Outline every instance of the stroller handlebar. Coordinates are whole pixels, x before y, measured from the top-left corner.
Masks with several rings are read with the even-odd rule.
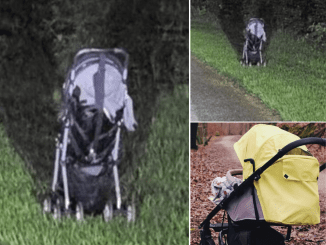
[[[295,148],[303,145],[310,144],[318,144],[324,146],[326,146],[326,139],[314,137],[310,137],[308,138],[304,138],[293,142],[287,145],[283,148],[280,150],[283,151],[286,153]]]
[[[232,198],[240,192],[244,190],[247,186],[251,185],[255,180],[259,180],[260,176],[265,170],[291,150],[303,145],[312,144],[318,144],[324,146],[326,146],[326,139],[314,137],[308,137],[310,138],[305,138],[297,140],[291,143],[290,143],[284,147],[273,157],[261,167],[258,169],[250,176],[239,186],[232,192],[230,193],[229,197],[226,198],[221,201],[208,215],[204,221],[200,224],[199,229],[207,227],[209,227],[210,221],[220,210],[226,207],[226,206]],[[325,164],[320,167],[320,171],[326,168]]]

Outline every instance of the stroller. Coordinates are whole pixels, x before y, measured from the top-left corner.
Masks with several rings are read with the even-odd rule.
[[[59,119],[62,127],[57,139],[52,186],[52,194],[43,200],[43,213],[53,213],[54,219],[60,219],[62,215],[75,214],[78,221],[83,221],[84,213],[95,214],[102,213],[105,221],[110,221],[115,213],[119,213],[127,216],[128,221],[135,221],[135,208],[134,203],[128,206],[122,205],[118,166],[121,155],[119,151],[121,147],[121,128],[130,131],[134,131],[137,123],[134,117],[132,99],[128,96],[127,85],[127,78],[128,54],[122,49],[82,49],[75,55],[73,64],[63,86],[63,101]]]
[[[261,19],[255,18],[251,18],[247,24],[246,26],[245,35],[245,43],[243,48],[243,52],[242,59],[240,62],[241,65],[246,66],[251,66],[255,64],[258,66],[262,65],[266,67],[266,60],[263,60],[262,52],[263,46],[263,42],[266,42],[266,34],[264,30],[264,21]]]
[[[305,144],[318,144],[326,147],[326,139],[310,137],[302,139],[275,126],[267,125],[254,125],[234,146],[236,153],[243,167],[243,170],[232,170],[228,172],[226,178],[221,179],[227,183],[218,185],[217,181],[213,182],[214,194],[218,194],[212,199],[217,205],[200,225],[201,245],[210,244],[215,244],[211,236],[211,229],[219,233],[218,239],[219,245],[244,245],[255,244],[274,245],[278,244],[283,245],[285,240],[290,240],[291,225],[311,225],[320,223],[320,216],[319,197],[317,180],[321,171],[325,169],[326,163],[320,166],[318,160],[312,156]],[[226,210],[228,223],[224,223],[224,215],[222,223],[210,224],[211,219],[222,209]],[[288,227],[286,238],[270,226],[284,226]],[[216,189],[227,187],[234,190],[229,193],[221,191],[226,195],[222,197]],[[234,176],[243,174],[243,181]]]

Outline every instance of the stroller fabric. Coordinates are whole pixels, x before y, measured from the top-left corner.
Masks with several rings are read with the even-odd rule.
[[[319,164],[318,160],[309,154],[308,150],[304,145],[287,154],[276,162],[264,172],[259,180],[254,182],[255,187],[264,218],[267,222],[288,225],[301,225],[318,224],[320,221],[320,213],[318,187],[317,181],[319,174]],[[256,125],[246,133],[234,146],[237,155],[243,167],[243,178],[246,179],[253,173],[253,165],[249,162],[244,162],[244,159],[251,158],[255,160],[255,164],[256,170],[262,166],[276,154],[278,150],[290,143],[301,138],[281,129],[275,126],[267,125]]]
[[[79,88],[80,90],[79,101],[84,102],[84,106],[97,104],[97,94],[96,88],[98,88],[104,97],[102,102],[105,115],[113,122],[116,117],[116,112],[123,108],[123,116],[124,124],[128,131],[134,131],[137,124],[133,112],[133,102],[127,92],[127,86],[125,80],[124,82],[125,71],[120,71],[119,67],[110,59],[114,59],[114,57],[105,57],[105,64],[103,64],[105,82],[102,88],[89,81],[95,81],[96,76],[99,69],[98,55],[94,49],[94,54],[90,53],[87,53],[88,56],[86,60],[81,57],[84,53],[78,53],[75,58],[82,61],[76,61],[74,85],[69,92],[72,97],[74,88]],[[82,52],[86,52],[83,49]],[[87,52],[92,50],[86,50]]]
[[[262,40],[266,42],[267,38],[266,39],[266,34],[264,30],[264,24],[261,20],[256,18],[251,18],[253,19],[250,19],[246,27],[247,36],[248,35],[250,34],[257,38],[262,38]]]

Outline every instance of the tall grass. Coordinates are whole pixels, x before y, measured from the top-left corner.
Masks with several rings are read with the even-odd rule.
[[[283,120],[296,121],[326,121],[326,101],[325,97],[326,85],[326,59],[324,54],[315,50],[302,39],[296,40],[286,33],[282,32],[275,33],[271,38],[266,54],[268,64],[266,68],[257,67],[247,68],[239,66],[239,58],[224,34],[218,27],[209,23],[192,23],[191,36],[191,52],[200,59],[212,67],[218,70],[219,73],[229,76],[236,81],[250,93],[257,94],[268,107],[278,110]]]
[[[53,220],[51,216],[44,216],[33,192],[33,180],[29,172],[25,169],[23,161],[15,151],[9,141],[2,125],[0,127],[0,208],[1,215],[0,224],[0,244],[22,245],[27,244],[122,244],[188,244],[188,120],[188,98],[186,92],[187,86],[178,86],[172,96],[166,96],[160,100],[160,108],[157,113],[151,129],[147,144],[147,154],[138,165],[135,176],[134,189],[143,199],[138,209],[138,216],[135,224],[128,224],[125,219],[118,217],[108,224],[103,222],[101,217],[87,217],[85,223],[77,223],[73,218],[64,220],[60,222]]]

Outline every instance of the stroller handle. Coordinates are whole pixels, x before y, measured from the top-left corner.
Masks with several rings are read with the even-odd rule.
[[[314,137],[310,137],[308,138],[300,139],[291,143],[290,143],[284,147],[273,157],[261,167],[258,169],[250,176],[239,186],[234,191],[230,193],[229,197],[226,198],[221,201],[208,215],[204,221],[200,224],[199,229],[203,228],[206,229],[209,227],[210,221],[221,209],[225,208],[232,198],[243,191],[244,191],[244,189],[251,185],[252,185],[253,181],[258,180],[259,180],[261,174],[269,167],[291,150],[303,145],[312,144],[318,144],[324,146],[326,146],[326,139]],[[325,164],[320,167],[321,171]]]

